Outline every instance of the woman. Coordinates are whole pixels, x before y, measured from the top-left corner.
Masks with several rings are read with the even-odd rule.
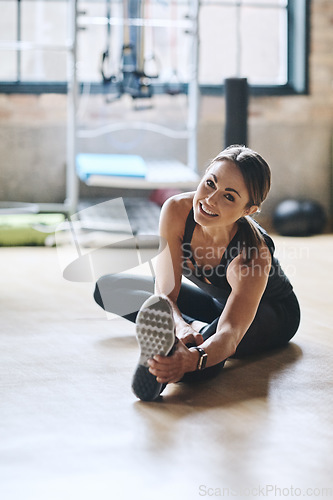
[[[212,376],[222,367],[227,358],[256,354],[285,345],[296,333],[300,319],[299,305],[291,285],[274,256],[274,245],[270,237],[250,216],[259,210],[270,189],[270,170],[264,159],[257,153],[243,146],[230,146],[219,154],[209,165],[196,191],[173,196],[163,205],[160,220],[160,236],[166,247],[158,254],[154,296],[150,278],[107,276],[98,281],[95,296],[96,301],[107,310],[116,312],[115,295],[123,303],[132,296],[141,306],[139,313],[123,315],[137,324],[137,335],[141,351],[139,363],[133,378],[133,391],[142,400],[154,400],[168,383]],[[182,274],[196,285],[182,283]]]

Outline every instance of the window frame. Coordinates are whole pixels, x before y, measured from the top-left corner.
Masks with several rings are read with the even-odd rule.
[[[249,84],[249,91],[251,95],[260,96],[301,95],[307,95],[309,92],[309,58],[310,36],[310,6],[311,0],[288,0],[287,8],[287,83],[283,84],[261,85]],[[53,93],[58,94],[66,94],[68,87],[67,82],[58,82],[0,81],[0,93],[11,94],[32,94],[36,95]],[[202,84],[199,85],[200,94],[204,95],[219,96],[224,94],[224,83],[220,85]],[[105,85],[101,82],[91,82],[91,93],[100,94],[106,92]],[[163,93],[164,84],[152,83],[153,90],[155,94],[159,94]],[[187,91],[187,84],[184,84],[183,89],[185,94]],[[19,5],[21,0],[17,0]]]

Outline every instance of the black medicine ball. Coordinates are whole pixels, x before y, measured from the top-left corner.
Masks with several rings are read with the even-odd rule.
[[[273,223],[274,227],[279,234],[285,236],[308,236],[321,233],[325,227],[326,221],[326,215],[321,205],[315,201],[309,200],[299,200],[287,199],[278,204],[274,211],[273,218]]]

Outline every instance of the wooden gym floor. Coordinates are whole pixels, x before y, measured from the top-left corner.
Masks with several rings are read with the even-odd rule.
[[[0,248],[1,261],[0,404],[0,498],[4,500],[65,500],[160,499],[189,500],[222,496],[235,498],[303,496],[332,497],[333,443],[333,335],[332,331],[333,261],[333,235],[322,235],[310,238],[275,238],[277,249],[284,267],[291,279],[301,304],[302,320],[299,332],[287,348],[260,358],[229,362],[217,379],[194,386],[179,384],[169,386],[160,402],[143,403],[136,400],[130,389],[132,372],[136,364],[138,352],[133,326],[122,319],[109,319],[92,301],[93,284],[66,282],[61,275],[56,248]]]

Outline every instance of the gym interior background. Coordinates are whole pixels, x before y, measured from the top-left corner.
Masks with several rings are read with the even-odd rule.
[[[316,200],[331,214],[332,130],[332,7],[329,1],[279,1],[243,2],[238,22],[236,2],[207,2],[201,2],[199,17],[199,85],[197,141],[198,173],[202,172],[208,160],[224,147],[225,114],[224,79],[235,76],[247,77],[249,82],[248,123],[248,146],[261,152],[271,165],[273,173],[273,188],[265,206],[267,213],[283,198],[303,197]],[[7,44],[2,44],[2,63],[0,68],[1,200],[10,201],[62,203],[66,196],[66,152],[68,137],[66,82],[67,55],[65,50],[14,50],[7,45],[18,39],[36,44],[65,45],[68,29],[67,2],[1,1],[2,10],[1,31]],[[186,120],[186,100],[185,96],[155,95],[149,100],[152,108],[133,111],[133,102],[126,96],[108,104],[106,94],[113,99],[117,93],[101,83],[101,57],[109,45],[110,68],[106,68],[107,76],[117,73],[121,60],[119,26],[112,26],[109,40],[106,26],[91,24],[84,18],[91,16],[106,18],[108,2],[79,2],[79,10],[87,13],[80,17],[81,28],[78,32],[78,74],[82,84],[78,107],[78,124],[93,129],[100,124],[114,123],[126,115],[129,121],[155,121],[181,128]],[[145,35],[148,73],[159,73],[159,78],[151,80],[153,86],[161,88],[166,81],[188,81],[191,46],[184,28],[166,29],[147,26]],[[172,139],[156,133],[128,130],[121,130],[90,139],[78,139],[78,152],[141,154],[163,159],[169,155],[186,163],[186,140]],[[175,21],[183,21],[188,9],[186,0],[178,5],[149,1],[145,14]],[[80,183],[80,197],[119,196],[119,190],[86,187]],[[122,2],[112,2],[112,15],[118,15]],[[146,99],[141,108],[148,108]],[[140,196],[150,191],[140,190]],[[21,13],[18,22],[18,5]]]

